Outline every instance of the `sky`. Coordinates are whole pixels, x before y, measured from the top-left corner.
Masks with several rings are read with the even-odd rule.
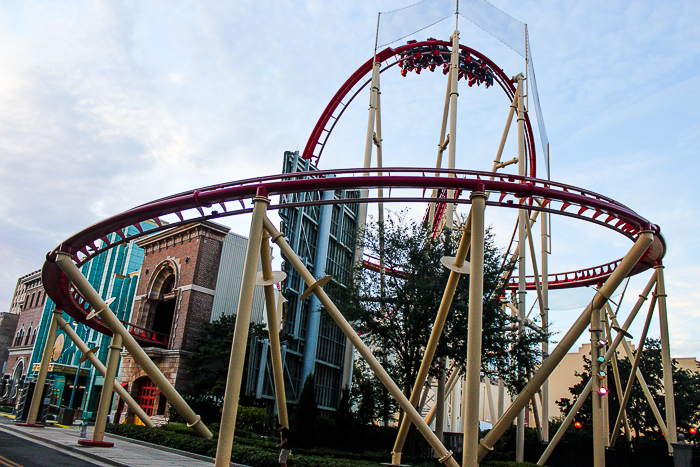
[[[0,311],[8,310],[18,277],[40,268],[46,253],[72,234],[104,218],[167,195],[212,184],[281,172],[283,151],[302,150],[319,116],[335,92],[373,53],[378,13],[408,6],[413,0],[343,1],[21,1],[0,1],[0,196]],[[700,118],[696,108],[700,98],[700,2],[604,1],[571,2],[492,0],[493,5],[528,26],[540,99],[550,143],[552,179],[604,194],[624,204],[661,227],[669,249],[664,260],[673,356],[700,357],[699,252],[700,211],[697,201],[696,177],[699,172]],[[446,82],[442,73],[400,76],[396,67],[381,75],[384,166],[434,167]],[[460,82],[457,167],[490,171],[508,112],[508,101],[499,89],[469,88]],[[622,257],[631,246],[629,240],[603,228],[553,216],[550,272],[563,272],[605,263]],[[332,135],[319,164],[321,169],[362,166],[369,96],[365,90],[348,108]],[[511,77],[525,70],[523,58],[480,28],[460,16],[460,42],[486,54]],[[594,297],[591,288],[550,293],[550,315],[555,342]],[[508,243],[516,213],[492,208],[485,215],[501,246]],[[619,311],[624,318],[649,277],[649,272],[631,279]],[[415,35],[447,40],[455,27],[452,18]],[[242,216],[224,221],[237,233],[248,235],[248,217]],[[515,133],[511,131],[503,160],[516,156]],[[419,218],[425,206],[412,206],[409,214]],[[643,314],[630,332],[639,337]],[[660,337],[655,319],[649,337]],[[538,176],[546,176],[540,158]],[[396,212],[404,207],[388,204]]]

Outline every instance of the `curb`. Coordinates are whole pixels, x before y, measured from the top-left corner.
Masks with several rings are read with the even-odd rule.
[[[89,458],[102,463],[117,467],[131,467],[131,466],[114,461],[89,452],[84,448],[80,448],[67,445],[26,432],[7,425],[0,425],[0,431],[4,431],[8,432],[42,442],[55,448]]]
[[[215,459],[214,458],[169,447],[150,443],[145,441],[125,437],[118,435],[107,433],[105,433],[105,437],[110,437],[127,442],[144,446],[163,451],[172,453],[206,462],[214,463]],[[252,467],[245,465],[231,462],[229,467]]]
[[[0,432],[2,430],[39,441],[61,450],[81,455],[100,462],[106,464],[116,467],[131,467],[130,465],[121,463],[98,455],[90,452],[88,448],[68,445],[35,435],[29,432],[17,429],[11,425],[0,424]],[[153,449],[163,451],[213,464],[215,459],[207,456],[180,450],[143,441],[108,433],[105,433],[105,438],[109,438],[143,446]],[[251,467],[246,465],[231,462],[229,467]],[[67,429],[71,430],[76,428],[63,425],[55,425],[55,428]]]

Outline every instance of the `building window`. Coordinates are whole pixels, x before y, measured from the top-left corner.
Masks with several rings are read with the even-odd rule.
[[[24,343],[24,345],[29,345],[29,341],[31,337],[32,331],[32,324],[30,324],[27,333]]]
[[[24,325],[22,325],[21,329],[17,332],[16,337],[14,342],[14,346],[19,346],[22,344],[22,340],[24,335]]]

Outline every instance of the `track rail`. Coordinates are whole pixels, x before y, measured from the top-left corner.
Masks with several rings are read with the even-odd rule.
[[[107,334],[112,332],[97,318],[86,322],[85,317],[90,309],[55,263],[55,256],[58,251],[71,254],[74,262],[79,266],[99,254],[120,244],[151,234],[193,222],[216,219],[252,211],[252,199],[261,188],[270,196],[293,193],[334,190],[348,190],[385,188],[384,198],[344,199],[289,203],[283,206],[291,207],[315,204],[343,204],[363,202],[433,202],[432,189],[461,190],[463,196],[453,201],[458,204],[470,204],[468,193],[487,190],[496,199],[486,202],[489,206],[547,212],[574,218],[606,227],[634,241],[641,230],[654,232],[655,240],[643,259],[636,265],[633,274],[649,269],[662,259],[665,253],[665,243],[659,227],[625,206],[605,196],[569,185],[527,177],[487,172],[426,168],[384,168],[314,171],[256,178],[222,184],[181,193],[145,204],[99,222],[71,236],[47,254],[42,274],[47,293],[57,306],[78,321]],[[571,272],[550,274],[547,279],[551,289],[593,285],[604,281],[618,265],[619,260],[602,265]],[[138,329],[132,324],[132,334],[140,335],[142,341],[155,341],[149,330]],[[149,231],[141,230],[139,222],[150,221],[159,226]],[[269,210],[284,207],[273,198]],[[132,225],[139,231],[129,236],[124,230]],[[108,236],[114,232],[122,239],[110,243]],[[530,279],[529,288],[534,287],[534,279]]]
[[[317,122],[306,144],[302,157],[313,161],[317,164],[325,148],[326,143],[337,123],[347,107],[364,88],[370,83],[373,63],[371,58],[354,72],[335,94]],[[398,64],[405,68],[403,64],[407,59],[415,64],[415,57],[417,53],[424,53],[426,49],[442,49],[447,50],[452,47],[449,41],[428,40],[421,42],[411,43],[394,49],[389,47],[376,54],[376,60],[382,64],[381,73]],[[495,83],[499,84],[511,103],[516,90],[513,80],[507,76],[503,70],[485,55],[467,46],[460,45],[460,56],[469,58],[468,62],[478,63],[479,67],[485,69],[492,76]],[[525,118],[526,134],[526,147],[529,160],[529,176],[536,177],[536,163],[534,139],[532,126],[527,112]],[[470,80],[469,73],[464,69],[464,77]],[[460,74],[463,67],[460,62]],[[426,67],[415,67],[421,69]]]

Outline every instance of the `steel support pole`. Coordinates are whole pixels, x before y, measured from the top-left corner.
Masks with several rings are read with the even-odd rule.
[[[377,98],[376,121],[376,137],[374,140],[377,152],[377,167],[382,169],[383,165],[382,141],[381,120],[381,92],[379,89],[379,75],[377,78]],[[382,230],[382,253],[383,251],[383,235],[384,213],[384,203],[380,200],[377,204],[378,208],[378,216],[381,232]],[[380,256],[381,269],[380,273],[382,277],[382,281],[385,281],[384,275],[385,273],[383,253]],[[379,187],[377,190],[379,199],[383,199],[383,188]],[[378,175],[382,176],[382,172],[378,172]]]
[[[490,378],[486,377],[485,380],[484,378],[486,391],[489,410],[490,420],[493,425],[497,420],[496,409],[495,404],[493,399],[492,388]]]
[[[593,467],[605,467],[605,445],[607,442],[605,435],[603,423],[603,415],[602,396],[600,392],[601,386],[601,380],[598,376],[601,369],[601,363],[597,360],[601,355],[601,348],[597,345],[602,336],[600,308],[593,308],[591,315],[591,325],[590,329],[591,349],[590,355],[591,359],[591,370],[593,382],[593,386],[591,390],[592,401],[593,463]]]
[[[125,348],[163,394],[171,405],[195,431],[199,436],[208,439],[212,438],[212,434],[181,396],[126,329],[104,301],[75,265],[72,260],[70,254],[59,252],[56,258],[56,263],[66,274],[77,289],[94,310],[101,310],[99,315],[112,332],[120,334]]]
[[[518,247],[519,256],[518,261],[518,342],[522,340],[524,332],[524,325],[526,317],[526,299],[527,295],[526,286],[526,253],[527,227],[529,224],[529,216],[527,210],[521,209],[518,211],[519,217],[519,226],[518,230],[519,234]],[[524,79],[522,75],[518,75],[517,79],[518,85],[518,116],[517,120],[518,126],[518,174],[522,176],[526,176],[525,145],[525,121],[523,95],[523,83]],[[524,409],[517,415],[516,442],[516,462],[524,462],[525,417]],[[523,378],[526,370],[519,365],[517,369],[520,376]]]
[[[443,153],[449,141],[449,134],[446,139],[447,119],[448,121],[450,98],[450,92],[452,80],[451,77],[452,69],[450,68],[446,90],[440,136],[438,144],[438,151],[436,161],[436,168],[442,168],[442,161]],[[434,202],[429,205],[429,223],[431,230],[434,224],[434,220],[436,203]],[[437,196],[437,189],[433,189],[432,196],[434,200]],[[440,176],[438,172],[435,176]]]
[[[216,467],[226,467],[230,466],[232,447],[235,431],[235,426],[247,345],[257,271],[262,242],[263,222],[269,201],[263,188],[259,188],[255,199],[248,243],[247,247],[232,346],[228,368],[228,372],[222,412],[222,416],[215,463]]]
[[[379,91],[379,75],[381,67],[381,63],[375,62],[373,66],[373,70],[371,82],[369,111],[365,150],[363,168],[370,168],[371,164],[372,147],[374,143],[374,134],[378,95]],[[358,224],[357,229],[361,237],[357,238],[364,238],[364,233],[367,215],[367,203],[360,203],[358,215]],[[356,246],[354,262],[357,264],[362,261],[363,245],[364,242],[358,241]],[[364,188],[360,190],[360,198],[368,198],[368,189]],[[370,175],[365,172],[365,176]]]
[[[651,244],[653,240],[653,233],[648,231],[641,231],[633,246],[595,296],[592,301],[562,339],[547,360],[545,360],[535,374],[498,422],[480,443],[479,450],[479,460],[483,459],[493,447],[513,421],[528,403],[531,398],[560,362],[585,330],[589,323],[593,308],[601,308],[623,280],[631,271]]]
[[[613,379],[616,387],[617,394],[622,394],[624,391],[621,383],[618,362],[616,357],[611,359],[611,363],[613,371]],[[627,441],[631,443],[631,435],[629,423],[628,418],[626,414],[626,409],[623,409],[623,413],[624,431]],[[612,334],[610,326],[608,321],[606,320],[605,324],[608,338],[608,342],[612,342]]]
[[[505,386],[503,380],[499,376],[498,387],[498,405],[497,418],[493,421],[495,422],[502,417],[504,413],[505,397],[506,393]]]
[[[660,335],[662,356],[664,388],[665,398],[666,424],[668,433],[669,445],[669,453],[672,453],[672,444],[677,442],[677,432],[673,381],[672,364],[670,350],[670,342],[668,324],[664,275],[663,272],[664,266],[659,264],[655,267],[657,274],[657,293],[659,304]]]
[[[570,425],[576,415],[579,411],[590,394],[593,384],[593,380],[591,377],[567,415],[559,428],[538,461],[536,465],[544,465],[556,447]]]
[[[264,286],[268,327],[268,331],[270,342],[270,350],[273,372],[273,378],[278,414],[279,423],[288,428],[290,427],[288,418],[281,352],[279,333],[279,327],[280,319],[276,311],[277,305],[275,301],[274,286],[272,284]],[[269,239],[269,234],[264,230],[261,248],[262,278],[267,281],[273,278]]]
[[[76,346],[82,354],[87,356],[88,361],[92,364],[98,373],[104,377],[106,370],[105,366],[93,352],[90,352],[88,347],[85,343],[72,328],[68,322],[59,315],[58,320],[58,326]],[[125,403],[139,418],[147,426],[152,428],[156,427],[152,420],[124,388],[115,380],[113,383],[114,390],[117,394]]]
[[[440,360],[440,365],[438,375],[436,400],[434,406],[436,409],[435,432],[440,441],[444,443],[444,434],[445,410],[444,412],[446,394],[445,390],[446,390],[446,371],[447,358],[443,356]]]
[[[553,438],[549,443],[545,451],[538,461],[537,465],[544,465],[547,460],[563,436],[576,415],[590,393],[595,375],[592,375],[587,384],[574,405],[567,415],[565,419]],[[655,276],[651,279],[631,311],[624,324],[621,329],[625,332],[618,332],[613,342],[609,345],[605,355],[605,360],[609,361],[616,358],[617,349],[620,344],[625,342],[625,334],[634,320],[656,281]]]
[[[541,428],[541,422],[539,412],[537,405],[537,397],[533,396],[531,400],[532,411],[535,421],[536,432],[537,440],[542,443]]]
[[[656,294],[651,301],[647,316],[639,343],[635,358],[633,363],[623,397],[620,403],[620,409],[618,413],[610,441],[610,446],[614,447],[621,427],[624,412],[631,396],[631,392],[635,382],[635,377],[642,357],[645,342],[648,332],[657,299]],[[657,284],[657,291],[658,289],[658,282]]]
[[[470,264],[469,305],[466,368],[466,386],[464,394],[463,443],[463,467],[478,467],[479,417],[481,359],[482,353],[483,288],[484,256],[484,217],[485,203],[487,197],[482,188],[480,191],[471,193],[472,209],[471,249]]]
[[[471,229],[470,220],[472,216],[471,211],[463,228],[462,236],[454,262],[454,269],[451,269],[447,284],[436,317],[413,388],[410,399],[411,405],[416,407],[419,401],[422,388],[428,375],[452,302],[461,275],[459,271],[464,265],[471,239]],[[401,454],[411,424],[410,420],[405,413],[392,451],[392,464],[401,464]]]
[[[643,375],[639,369],[637,371],[637,378],[644,393],[647,401],[663,434],[669,444],[669,434],[663,418],[655,402]],[[632,365],[634,354],[628,342],[623,340],[622,344],[628,360]],[[617,322],[609,306],[607,309],[613,323],[613,325],[617,326]],[[673,448],[669,445],[669,449]]]
[[[353,329],[332,301],[321,287],[317,287],[314,291],[328,313],[364,359],[381,382],[402,408],[431,446],[439,455],[442,462],[451,467],[459,467],[457,463],[452,457],[452,453],[448,451],[435,435],[403,393],[387,373],[370,350]],[[316,280],[269,219],[264,218],[264,227],[270,234],[275,242],[280,248],[284,256],[292,265],[308,286],[316,282]]]
[[[452,37],[452,46],[450,67],[451,71],[450,77],[451,81],[450,86],[450,134],[448,168],[455,169],[456,165],[457,120],[458,80],[460,55],[459,48],[459,31],[455,30]],[[445,215],[447,228],[452,229],[454,224],[454,212],[455,204],[447,201]],[[454,199],[455,190],[447,190],[447,200]],[[455,177],[455,174],[451,173],[448,177]]]
[[[453,390],[459,377],[461,376],[461,368],[455,368],[453,372],[449,378],[446,385],[445,398],[449,397]],[[436,419],[436,406],[432,407],[425,419],[426,424],[429,425]]]
[[[37,377],[26,422],[24,425],[29,426],[44,426],[42,425],[37,425],[36,421],[39,409],[42,403],[45,383],[49,364],[52,358],[53,352],[53,348],[56,337],[58,324],[57,317],[62,314],[62,310],[54,309],[49,327],[49,331],[45,342],[39,371]]]
[[[548,304],[548,270],[549,240],[549,228],[548,224],[549,218],[549,213],[543,213],[541,217],[541,241],[542,293],[542,305],[543,313],[541,319],[541,326],[543,331],[546,335],[545,339],[542,343],[542,358],[546,359],[549,352],[549,341],[548,326],[549,322],[548,315],[549,311]],[[549,442],[549,378],[543,384],[541,389],[542,401],[542,438],[544,442]]]
[[[112,404],[112,399],[113,389],[119,365],[120,352],[122,351],[122,340],[121,335],[114,333],[109,348],[105,375],[100,397],[93,433],[92,440],[78,440],[78,444],[100,447],[113,447],[114,443],[103,441],[107,421]]]

